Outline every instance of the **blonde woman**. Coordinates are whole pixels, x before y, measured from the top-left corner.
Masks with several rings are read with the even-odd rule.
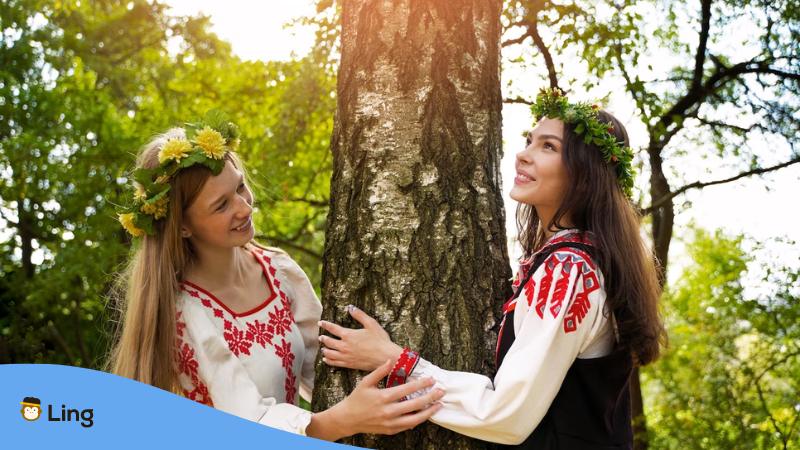
[[[211,114],[204,123],[171,129],[145,146],[137,159],[134,201],[120,217],[121,224],[138,240],[124,283],[122,319],[109,363],[112,372],[167,390],[264,425],[331,441],[361,432],[391,434],[408,429],[424,421],[439,409],[440,389],[416,400],[399,401],[410,393],[432,386],[432,379],[380,391],[376,384],[392,370],[390,360],[366,377],[346,399],[328,410],[313,414],[297,406],[300,395],[309,400],[312,391],[321,306],[304,272],[284,251],[263,247],[253,241],[253,195],[247,184],[244,169],[234,152],[239,143],[237,128],[222,117]]]

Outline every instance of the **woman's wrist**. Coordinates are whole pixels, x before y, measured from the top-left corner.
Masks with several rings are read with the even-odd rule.
[[[393,342],[389,342],[387,345],[383,355],[382,361],[378,366],[384,362],[389,359],[396,362],[399,357],[401,356],[404,349],[398,345]]]
[[[311,420],[306,430],[307,436],[332,442],[356,434],[349,429],[349,424],[344,421],[340,420],[340,402],[332,407],[322,412],[312,414]]]

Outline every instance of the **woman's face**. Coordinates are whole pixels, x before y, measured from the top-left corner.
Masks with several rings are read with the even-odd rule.
[[[566,168],[562,160],[564,125],[561,120],[544,118],[538,122],[536,126],[528,135],[525,149],[516,155],[515,167],[517,175],[514,180],[514,186],[510,193],[511,198],[519,202],[534,206],[540,214],[553,213],[557,210],[561,203],[566,190],[568,179]]]
[[[184,223],[182,229],[182,237],[189,238],[195,246],[200,246],[220,248],[231,248],[244,245],[253,238],[255,231],[252,223],[253,199],[252,193],[244,181],[243,174],[230,161],[226,161],[224,168],[219,175],[208,178],[192,205],[184,213]]]

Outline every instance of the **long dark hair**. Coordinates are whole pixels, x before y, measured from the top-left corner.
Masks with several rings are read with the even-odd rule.
[[[621,344],[630,350],[638,364],[647,364],[658,358],[661,344],[667,340],[658,307],[661,290],[657,274],[657,262],[640,235],[640,217],[618,184],[614,165],[604,162],[600,149],[592,145],[587,145],[575,131],[575,126],[565,123],[562,150],[562,159],[570,181],[562,202],[549,224],[542,224],[534,206],[519,203],[517,210],[517,223],[520,241],[525,255],[530,256],[545,244],[545,228],[553,230],[569,228],[561,222],[568,214],[575,228],[591,233],[596,251],[596,261],[603,273],[609,311],[614,313]],[[599,111],[598,120],[613,126],[612,134],[624,145],[629,145],[629,138],[623,125],[607,111]]]

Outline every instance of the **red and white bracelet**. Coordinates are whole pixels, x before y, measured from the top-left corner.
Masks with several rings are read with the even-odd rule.
[[[388,388],[404,384],[415,367],[419,360],[419,353],[408,348],[404,348],[392,370],[386,380],[386,388]]]

